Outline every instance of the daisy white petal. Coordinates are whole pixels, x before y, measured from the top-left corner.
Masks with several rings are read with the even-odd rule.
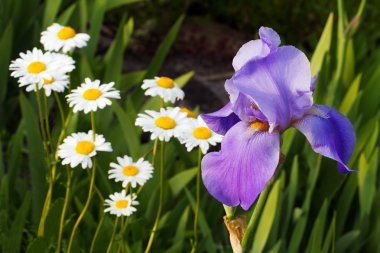
[[[157,138],[162,141],[168,142],[171,137],[180,137],[181,134],[188,125],[189,120],[186,113],[180,112],[180,108],[170,108],[161,108],[159,112],[148,110],[144,112],[147,114],[138,114],[138,118],[136,120],[135,125],[141,126],[144,132],[151,132],[151,139],[153,140]]]
[[[93,135],[91,129],[87,134],[82,132],[78,133],[74,133],[64,139],[62,144],[59,147],[58,156],[63,159],[61,163],[65,165],[68,164],[73,168],[81,164],[83,169],[92,167],[92,162],[91,158],[97,154],[97,151],[112,151],[111,145],[109,142],[105,142],[103,135],[95,134],[95,142],[93,139]],[[98,139],[102,140],[99,143]]]
[[[216,133],[207,127],[207,125],[199,115],[196,119],[191,119],[189,123],[189,127],[185,128],[182,132],[179,138],[180,142],[186,145],[187,151],[191,151],[194,148],[199,146],[203,154],[207,153],[210,145],[215,145],[223,140],[223,136]]]
[[[77,33],[73,28],[68,26],[63,26],[56,23],[48,27],[47,30],[41,33],[41,42],[44,46],[45,50],[52,51],[58,51],[62,50],[65,54],[66,53],[76,48],[81,48],[86,46],[88,41],[91,37],[87,34],[83,33]]]
[[[82,111],[85,113],[92,111],[96,111],[99,107],[99,109],[103,109],[107,105],[111,104],[110,98],[120,99],[120,92],[113,88],[114,82],[106,84],[101,85],[99,80],[92,81],[88,78],[86,78],[84,83],[80,84],[82,85],[76,89],[72,90],[70,94],[66,96],[70,107],[73,107],[73,112]]]
[[[105,200],[105,204],[107,208],[103,211],[108,212],[119,217],[123,215],[124,216],[129,216],[137,210],[137,209],[134,207],[140,203],[136,201],[137,195],[135,194],[130,194],[126,195],[126,191],[124,189],[122,192],[118,193],[110,194],[109,199]]]
[[[121,181],[124,188],[130,183],[133,188],[138,185],[143,186],[152,176],[153,172],[153,168],[151,164],[147,161],[142,158],[135,162],[133,162],[132,158],[127,156],[122,157],[117,157],[118,163],[111,163],[110,165],[113,169],[109,170],[109,179],[113,179],[117,182]]]
[[[173,103],[177,100],[182,100],[184,97],[184,92],[179,88],[178,84],[174,82],[175,81],[168,77],[156,77],[153,79],[148,79],[144,80],[142,86],[141,86],[143,90],[146,90],[144,95],[154,96],[158,96],[162,98],[165,102],[169,102],[169,101]]]

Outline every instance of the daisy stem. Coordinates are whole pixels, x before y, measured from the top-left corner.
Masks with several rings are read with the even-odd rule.
[[[66,190],[64,204],[61,215],[60,222],[59,230],[58,241],[56,251],[58,253],[60,252],[61,244],[63,229],[65,218],[67,208],[69,201],[70,196],[71,178],[72,175],[71,170],[69,166],[66,166],[67,177],[66,186]]]
[[[51,173],[48,191],[46,196],[43,208],[39,225],[38,230],[38,236],[43,236],[44,234],[44,230],[45,222],[48,212],[50,208],[51,201],[53,189],[53,185],[54,183],[57,164],[58,158],[58,150],[59,146],[63,139],[64,138],[67,127],[70,120],[71,119],[72,111],[70,110],[69,114],[68,114],[58,139],[54,158],[55,160],[52,166],[50,173]]]
[[[158,145],[158,139],[155,139],[155,141],[153,147],[151,151],[152,151],[152,161],[151,163],[154,168],[154,166],[156,158],[157,149]],[[140,186],[137,192],[137,194],[138,196],[141,191],[142,191],[143,187],[144,186]],[[144,155],[144,157],[150,153],[150,150],[148,153]]]
[[[147,253],[150,251],[159,223],[162,209],[163,203],[163,196],[164,176],[164,141],[161,141],[160,164],[160,185],[159,200],[159,204],[157,213],[154,225],[152,229],[148,243],[146,248],[145,253]]]
[[[92,168],[90,184],[89,188],[88,197],[84,206],[75,224],[74,225],[70,238],[69,243],[67,250],[68,253],[70,253],[73,241],[75,234],[76,231],[88,208],[92,198],[94,186],[96,170],[96,157],[94,157],[93,160],[93,164]],[[93,133],[93,140],[95,143],[95,135],[96,137],[95,128],[95,118],[93,110],[91,113],[91,125]]]
[[[49,153],[49,154],[51,153],[52,155],[53,151],[52,140],[50,131],[49,118],[49,113],[48,100],[46,94],[44,93],[43,97],[44,103],[45,121],[46,132],[47,142],[48,147],[50,148]],[[49,157],[49,162],[50,160],[50,155]]]
[[[121,242],[120,244],[117,252],[120,252],[121,249],[123,249],[122,252],[124,252],[124,236],[123,236],[126,230],[128,223],[128,217],[123,217],[122,222],[123,225],[122,226],[120,234],[121,234]]]
[[[93,238],[91,244],[90,251],[89,251],[90,253],[94,252],[95,244],[97,238],[99,234],[101,228],[104,222],[105,214],[103,213],[100,220],[98,224]]]
[[[63,109],[62,104],[57,92],[55,91],[53,91],[54,95],[57,105],[59,111],[62,124],[62,128],[64,126],[65,122],[64,112]]]
[[[115,236],[118,224],[119,217],[116,217],[115,220],[114,227],[110,241],[106,252],[107,253],[111,252],[112,246]]]
[[[44,149],[47,155],[48,160],[49,158],[49,152],[47,147],[46,134],[43,119],[42,105],[41,100],[40,93],[38,85],[38,83],[36,83],[36,95],[38,108],[39,116],[40,129],[43,140],[43,143]]]
[[[248,241],[255,225],[256,224],[262,209],[264,205],[270,188],[270,184],[268,184],[264,190],[262,192],[259,197],[259,199],[250,219],[245,232],[242,239],[241,244],[243,250],[246,248]]]
[[[198,220],[200,205],[200,182],[201,164],[202,152],[200,148],[198,148],[198,166],[196,180],[196,203],[194,219],[194,240],[192,250],[191,252],[196,252],[196,250],[198,242]]]

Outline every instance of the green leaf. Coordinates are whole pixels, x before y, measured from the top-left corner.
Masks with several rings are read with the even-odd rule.
[[[349,248],[357,243],[357,239],[359,238],[360,232],[359,230],[354,230],[347,233],[341,237],[337,240],[335,252],[340,253],[342,253],[347,252],[347,251]]]
[[[202,239],[206,241],[205,246],[205,252],[212,253],[216,252],[216,249],[211,230],[206,219],[202,209],[199,209],[199,221],[200,231],[203,235]],[[187,188],[185,188],[185,192],[188,199],[191,205],[193,212],[195,209],[195,201],[190,192]],[[222,222],[222,219],[219,220]]]
[[[354,80],[351,85],[344,98],[342,102],[339,110],[342,114],[347,115],[351,108],[353,104],[357,98],[358,93],[361,80],[362,74],[359,74]]]
[[[24,198],[23,202],[21,206],[18,210],[16,214],[16,216],[11,228],[8,240],[5,241],[3,247],[3,252],[13,253],[14,252],[19,252],[20,250],[22,236],[23,230],[24,232],[24,227],[29,210],[31,202],[31,195],[28,191]]]
[[[77,3],[74,3],[69,6],[69,7],[65,9],[61,15],[57,18],[57,22],[62,25],[66,25],[70,19],[73,13],[77,6]]]
[[[306,252],[310,252],[315,253],[321,252],[322,248],[322,242],[324,233],[324,229],[326,221],[327,210],[328,206],[328,202],[325,198],[325,200],[317,218],[314,223],[311,233]]]
[[[15,190],[16,182],[16,180],[19,175],[20,168],[20,164],[22,160],[22,152],[24,136],[24,126],[23,121],[21,121],[17,130],[13,136],[9,144],[10,152],[9,162],[8,166],[9,184],[9,189],[11,192]]]
[[[105,75],[103,79],[105,82],[112,81],[116,81],[116,87],[118,87],[121,76],[124,58],[124,52],[129,41],[133,31],[134,23],[131,17],[125,25],[125,16],[123,16],[115,38],[106,54],[104,59],[106,67]]]
[[[186,187],[188,183],[192,181],[192,179],[196,176],[198,168],[196,166],[195,168],[189,169],[181,172],[169,179],[169,185],[171,188],[172,193],[174,197],[178,196],[179,193]]]
[[[106,10],[106,0],[95,0],[91,14],[92,14],[90,23],[91,23],[89,34],[91,38],[88,45],[86,49],[87,55],[88,58],[92,60],[95,55],[95,52],[97,47],[100,34],[101,27],[103,22],[104,14]]]
[[[142,0],[108,0],[106,6],[106,11],[120,7],[124,5],[140,2],[144,1]]]
[[[134,158],[138,158],[141,154],[141,148],[139,138],[136,127],[134,124],[135,120],[134,116],[130,113],[126,113],[122,108],[117,102],[113,102],[115,103],[112,103],[112,108],[114,111],[118,119],[120,124],[121,124],[126,144],[127,148],[128,146],[129,154]]]
[[[179,221],[178,220],[178,224],[175,236],[174,235],[173,242],[174,244],[169,249],[164,252],[169,253],[183,252],[183,247],[185,243],[186,235],[186,226],[188,222],[190,208],[188,207],[186,207]]]
[[[320,39],[311,59],[311,72],[312,76],[313,76],[319,73],[321,69],[325,55],[330,49],[332,35],[333,29],[333,24],[334,14],[330,13],[326,23]]]
[[[45,3],[44,13],[43,16],[42,28],[45,29],[49,26],[55,21],[56,17],[57,14],[62,1],[63,0],[46,0]]]
[[[251,250],[252,253],[263,252],[265,246],[267,242],[270,231],[274,221],[277,209],[278,201],[282,182],[280,177],[274,184],[269,195],[264,208],[262,212],[254,238],[253,248]]]
[[[0,104],[1,106],[7,93],[7,87],[9,72],[9,66],[13,43],[13,27],[12,22],[9,22],[9,23],[5,30],[0,39],[0,94]],[[0,108],[0,112],[2,115],[3,108]],[[0,127],[2,124],[4,123],[0,123]]]
[[[49,244],[47,239],[43,237],[38,237],[29,244],[27,249],[26,253],[45,253],[49,252]]]
[[[36,225],[38,223],[44,202],[45,195],[46,191],[46,184],[45,177],[47,170],[47,166],[43,149],[42,140],[39,129],[38,120],[31,104],[21,92],[20,94],[20,101],[22,114],[26,127],[25,128],[28,146],[29,156],[28,155],[29,163],[29,170],[30,168],[33,202],[33,219]]]

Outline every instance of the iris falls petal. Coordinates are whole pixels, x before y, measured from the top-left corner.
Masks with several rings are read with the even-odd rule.
[[[314,151],[322,155],[335,160],[338,162],[338,172],[345,173],[352,171],[346,164],[348,161],[355,147],[356,139],[353,127],[348,119],[343,115],[337,111],[329,107],[321,105],[314,105],[310,112],[306,114],[303,118],[295,123],[294,126],[296,128],[304,134],[310,143]]]
[[[202,114],[201,116],[202,118],[210,129],[217,133],[221,135],[225,135],[228,130],[238,122],[240,121],[239,117],[233,112],[231,103],[227,103],[224,107],[217,111],[212,113],[206,114]]]
[[[241,205],[244,210],[248,210],[258,196],[272,177],[275,171],[279,161],[280,149],[280,138],[279,133],[275,132],[271,133],[264,131],[259,131],[251,126],[247,123],[242,121],[238,123],[229,130],[223,140],[220,152],[213,152],[206,155],[202,161],[202,178],[205,186],[210,194],[223,203],[229,206],[234,206]]]

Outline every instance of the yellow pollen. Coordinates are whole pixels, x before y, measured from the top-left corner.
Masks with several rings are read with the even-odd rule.
[[[95,89],[90,89],[86,90],[83,94],[83,98],[85,98],[87,100],[95,100],[99,98],[102,94],[102,92],[98,89],[93,88]]]
[[[61,28],[59,32],[57,34],[58,38],[63,39],[61,40],[66,40],[74,37],[76,34],[75,30],[73,28],[66,26],[62,28]]]
[[[176,124],[176,122],[171,118],[167,116],[161,116],[155,120],[155,124],[159,127],[166,130],[175,128]]]
[[[157,81],[158,86],[165,88],[170,89],[174,87],[174,82],[171,78],[165,77],[160,77]]]
[[[212,133],[207,127],[198,127],[196,128],[195,128],[193,132],[193,136],[198,139],[203,139],[201,140],[209,139],[211,137]]]
[[[123,200],[120,200],[116,201],[115,206],[116,204],[116,208],[121,209],[123,209],[129,206],[127,205],[129,204],[127,200],[121,199]]]
[[[78,142],[75,149],[77,153],[84,155],[88,155],[92,152],[94,151],[95,146],[92,142],[88,141],[81,141],[79,142]]]
[[[268,131],[269,129],[269,125],[262,122],[256,121],[258,122],[254,122],[250,124],[250,127],[253,128],[258,131]]]
[[[28,72],[33,74],[37,74],[45,70],[46,70],[46,66],[43,62],[37,61],[30,63],[27,68]]]
[[[48,85],[52,84],[55,80],[53,76],[50,80],[43,78],[44,84],[44,85]]]
[[[138,174],[139,173],[139,169],[137,167],[133,166],[129,165],[131,166],[125,166],[122,170],[122,171],[125,176],[134,176]]]
[[[195,113],[190,110],[186,108],[181,108],[180,111],[183,112],[187,113],[187,117],[191,118],[195,118],[196,117]]]

